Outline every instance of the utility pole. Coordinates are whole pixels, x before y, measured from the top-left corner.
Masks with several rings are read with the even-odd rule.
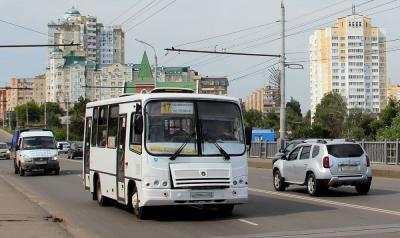
[[[69,100],[67,100],[66,105],[67,103],[66,107],[67,111],[67,120],[66,124],[67,128],[66,140],[69,141]]]
[[[47,127],[47,104],[46,106],[47,103],[45,99],[44,108],[44,123],[46,129]]]
[[[28,110],[28,103],[24,104],[26,105],[26,125],[28,128],[29,124]]]
[[[281,15],[282,37],[282,42],[281,63],[281,67],[280,88],[281,99],[280,114],[280,147],[283,148],[284,146],[285,137],[286,131],[286,124],[285,93],[285,69],[286,65],[285,60],[285,13],[284,0],[281,0]]]

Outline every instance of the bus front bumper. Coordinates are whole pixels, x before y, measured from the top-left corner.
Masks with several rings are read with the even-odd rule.
[[[152,206],[175,205],[189,205],[216,204],[240,204],[247,203],[248,197],[248,190],[247,186],[242,188],[213,189],[206,190],[184,189],[147,189],[143,188],[141,197],[140,206]]]

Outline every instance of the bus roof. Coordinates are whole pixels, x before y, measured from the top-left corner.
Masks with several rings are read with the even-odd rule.
[[[179,93],[150,93],[148,94],[139,94],[114,98],[103,100],[91,102],[87,104],[87,108],[104,105],[115,104],[130,102],[139,100],[144,101],[155,99],[189,99],[207,100],[228,101],[238,103],[240,102],[237,98],[225,96],[205,94],[201,94]]]

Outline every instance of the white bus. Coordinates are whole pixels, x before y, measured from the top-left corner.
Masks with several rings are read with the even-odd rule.
[[[126,205],[141,219],[145,213],[145,209],[150,206],[177,205],[205,205],[215,206],[220,213],[230,214],[236,204],[246,203],[248,198],[248,172],[245,142],[250,143],[251,129],[244,130],[239,100],[230,97],[185,93],[158,93],[140,94],[87,103],[85,118],[83,176],[85,188],[91,192],[93,199],[103,206],[112,199]]]

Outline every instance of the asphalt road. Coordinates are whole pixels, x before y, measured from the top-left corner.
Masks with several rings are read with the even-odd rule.
[[[32,199],[56,216],[64,219],[63,225],[79,237],[257,237],[362,237],[366,238],[379,237],[399,237],[400,231],[400,180],[374,178],[372,189],[368,196],[358,196],[353,188],[332,189],[319,198],[307,196],[305,188],[292,186],[285,192],[277,192],[273,191],[271,171],[266,169],[249,168],[249,182],[250,190],[249,203],[236,207],[232,215],[227,217],[219,217],[214,211],[201,209],[193,207],[166,207],[153,209],[149,219],[141,221],[118,205],[103,208],[98,206],[96,202],[91,200],[90,192],[83,190],[81,176],[81,161],[61,159],[61,171],[59,176],[51,175],[45,176],[37,174],[20,177],[13,174],[11,161],[0,161],[0,175],[26,193]],[[5,139],[0,131],[0,141]]]

